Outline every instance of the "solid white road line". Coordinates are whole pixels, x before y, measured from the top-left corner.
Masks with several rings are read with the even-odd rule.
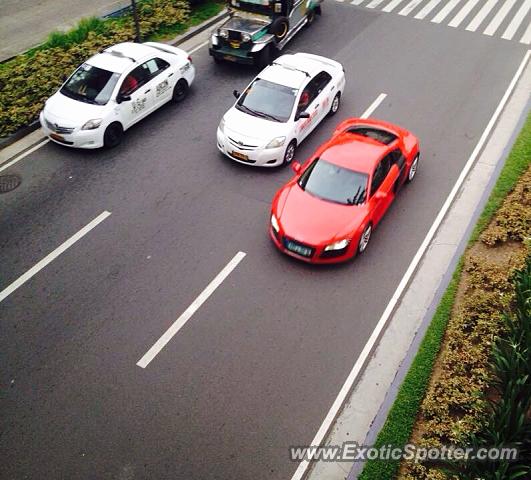
[[[48,255],[2,291],[0,293],[0,302],[1,302],[50,263],[99,224],[109,216],[110,216],[112,212],[104,211],[97,217]]]
[[[183,313],[168,329],[146,353],[135,365],[145,369],[154,358],[186,323],[201,306],[207,300],[243,259],[246,255],[246,253],[239,251],[233,258],[209,284]]]
[[[320,446],[324,440],[342,406],[379,338],[380,334],[386,325],[395,307],[402,295],[423,256],[454,200],[489,136],[491,131],[511,94],[527,63],[531,54],[531,49],[526,54],[496,109],[451,191],[410,264],[365,346],[353,367],[314,438],[309,445]],[[310,464],[309,460],[304,460],[299,465],[291,480],[302,480]]]
[[[440,0],[431,0],[427,5],[420,10],[414,18],[417,19],[423,19],[442,1]]]
[[[368,118],[387,96],[387,94],[383,93],[381,93],[366,110],[361,116],[360,118],[364,119]]]
[[[406,16],[410,14],[423,0],[411,0],[399,13],[399,15]]]
[[[499,0],[488,0],[466,28],[467,31],[476,31],[479,26],[484,20]]]
[[[506,16],[512,8],[516,2],[516,0],[506,0],[495,16],[485,30],[483,34],[490,36],[494,35],[494,34]]]
[[[431,22],[436,23],[441,23],[447,16],[457,5],[461,0],[449,0],[448,2],[440,11],[431,21]]]
[[[531,0],[525,0],[515,15],[513,19],[506,29],[502,36],[502,39],[511,40],[518,29],[520,25],[530,10],[531,8]]]
[[[14,159],[7,162],[1,166],[0,167],[0,172],[10,167],[27,156],[40,148],[49,142],[49,139],[46,138],[36,145],[35,145],[26,151],[19,155],[14,158]]]
[[[520,42],[526,44],[530,44],[531,42],[531,23],[530,23],[523,36]]]
[[[365,7],[370,8],[375,8],[385,0],[373,0]]]
[[[469,0],[457,14],[451,21],[448,25],[451,27],[457,28],[479,1],[480,0]]]

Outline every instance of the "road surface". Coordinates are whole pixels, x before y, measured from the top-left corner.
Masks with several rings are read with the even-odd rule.
[[[217,153],[214,134],[220,118],[233,101],[232,89],[242,89],[255,73],[246,67],[213,64],[205,47],[193,55],[198,77],[188,99],[181,105],[164,107],[128,132],[121,146],[111,151],[74,151],[49,143],[3,172],[22,175],[21,187],[0,197],[0,292],[107,210],[110,214],[0,303],[0,457],[3,478],[92,479],[288,479],[298,467],[288,459],[288,446],[310,443],[500,100],[529,46],[520,42],[527,25],[523,22],[511,40],[500,38],[513,18],[507,15],[493,36],[482,32],[497,14],[494,8],[475,32],[448,25],[461,6],[439,23],[431,22],[441,5],[422,20],[413,17],[429,3],[424,0],[407,15],[382,11],[388,1],[375,8],[327,1],[320,19],[296,38],[288,49],[322,54],[343,62],[348,82],[339,113],[321,124],[296,153],[302,161],[347,117],[360,115],[382,92],[387,95],[372,116],[403,125],[421,138],[422,160],[417,178],[401,194],[374,235],[367,254],[343,266],[315,268],[278,254],[267,237],[270,202],[276,190],[291,176],[290,169],[260,170],[231,163]],[[145,369],[136,364],[239,251],[247,254]],[[478,3],[466,19],[470,21],[481,12]]]

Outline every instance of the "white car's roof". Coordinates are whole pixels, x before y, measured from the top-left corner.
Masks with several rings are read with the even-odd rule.
[[[281,56],[259,74],[259,78],[293,88],[301,88],[307,81],[318,73],[324,70],[329,71],[338,70],[342,70],[342,66],[337,62],[328,58],[310,54],[300,53],[288,54]]]
[[[128,42],[124,42],[107,48],[102,52],[95,55],[86,62],[96,67],[113,72],[120,73],[131,67],[133,63],[137,63],[149,56],[152,56],[156,51],[154,48],[143,44]]]

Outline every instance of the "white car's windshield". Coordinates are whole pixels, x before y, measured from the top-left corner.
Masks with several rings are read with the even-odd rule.
[[[290,117],[297,94],[297,90],[258,78],[253,81],[253,82],[240,97],[236,105],[237,109],[252,115],[279,122],[286,122]]]
[[[368,175],[338,166],[320,159],[316,159],[303,173],[298,182],[299,186],[304,190],[322,199],[337,203],[348,205],[359,205],[365,201]]]
[[[61,93],[71,98],[88,103],[100,105],[105,105],[109,100],[120,76],[120,74],[101,69],[85,63],[79,67],[76,71],[61,89]]]

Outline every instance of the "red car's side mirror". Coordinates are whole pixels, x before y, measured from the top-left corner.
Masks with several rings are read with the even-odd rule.
[[[291,165],[291,169],[292,169],[294,173],[298,175],[301,172],[302,168],[301,164],[295,161],[293,161]]]

